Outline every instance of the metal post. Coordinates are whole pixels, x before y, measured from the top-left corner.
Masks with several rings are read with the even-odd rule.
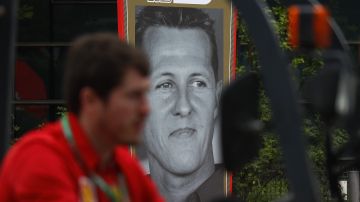
[[[347,182],[348,189],[347,187],[348,192],[347,197],[348,201],[353,202],[360,202],[360,186],[359,175],[359,171],[349,171],[348,176],[348,184]]]
[[[0,160],[2,159],[6,152],[8,148],[11,136],[11,122],[10,118],[11,110],[11,106],[10,102],[12,97],[13,89],[14,68],[15,56],[16,25],[16,0],[0,0],[0,66]]]

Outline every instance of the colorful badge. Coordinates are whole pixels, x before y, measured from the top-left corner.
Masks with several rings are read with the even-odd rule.
[[[80,177],[79,180],[80,196],[81,202],[98,202],[98,200],[95,186],[94,185],[89,178],[85,177]]]

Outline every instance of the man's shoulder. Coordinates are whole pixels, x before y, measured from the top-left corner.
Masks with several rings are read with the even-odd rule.
[[[59,122],[55,122],[53,123],[49,123],[44,126],[41,128],[35,129],[26,133],[11,147],[9,152],[22,152],[25,150],[32,148],[32,146],[39,146],[56,148],[56,145],[59,145],[62,141],[63,138],[61,128]]]
[[[40,160],[42,156],[51,157],[61,156],[64,150],[62,142],[65,142],[61,138],[61,129],[59,124],[56,122],[47,124],[42,128],[36,129],[29,132],[25,134],[20,138],[18,142],[11,146],[2,164],[3,171],[7,167],[13,167],[13,166],[21,168],[21,164],[31,161]],[[41,162],[44,164],[47,162]]]
[[[49,124],[40,129],[33,130],[26,134],[16,143],[11,147],[4,160],[1,165],[0,180],[0,187],[4,187],[5,191],[0,191],[0,200],[6,199],[7,201],[9,197],[14,197],[23,200],[25,199],[20,197],[30,197],[34,195],[45,197],[49,199],[52,197],[64,198],[68,199],[76,195],[72,192],[76,187],[72,173],[70,173],[73,164],[69,155],[70,153],[61,139],[61,128],[56,124]],[[42,190],[49,190],[49,192],[45,192]]]
[[[139,163],[135,156],[131,154],[131,152],[130,147],[126,146],[118,146],[116,149],[116,160],[120,167],[123,169],[130,168],[128,167],[135,168],[141,168]]]
[[[146,176],[145,172],[141,166],[140,163],[136,157],[136,156],[131,154],[130,151],[129,147],[118,147],[116,150],[116,160],[118,165],[125,176],[130,181],[138,183],[143,183],[144,181],[148,181],[150,178]],[[147,184],[141,184],[145,186]]]
[[[127,180],[129,190],[132,196],[138,200],[133,201],[146,201],[159,202],[163,202],[163,201],[151,179],[146,175],[140,164],[138,160],[135,156],[130,153],[130,148],[126,146],[116,147],[116,160],[118,165],[122,171],[124,175]]]

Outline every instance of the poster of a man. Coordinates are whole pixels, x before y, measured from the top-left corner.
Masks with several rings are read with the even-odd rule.
[[[232,32],[223,31],[224,10],[213,8],[204,8],[137,5],[128,7],[134,9],[134,29],[128,28],[129,36],[135,35],[135,39],[129,39],[145,51],[150,61],[151,71],[151,85],[148,97],[150,103],[151,113],[146,124],[144,134],[144,143],[147,156],[150,175],[157,185],[161,193],[168,201],[181,202],[203,201],[207,202],[226,195],[229,190],[227,186],[227,174],[219,162],[214,160],[213,139],[218,116],[219,100],[224,81],[230,71],[224,72],[226,62],[229,67],[231,62],[225,61],[231,54],[224,48],[226,41],[223,36]],[[226,47],[230,47],[229,42]]]
[[[149,164],[151,176],[157,184],[163,195],[170,201],[184,201],[189,198],[199,197],[193,193],[201,185],[206,187],[205,181],[217,181],[221,188],[223,177],[215,169],[212,146],[213,131],[218,109],[218,103],[222,87],[222,81],[217,78],[218,61],[216,43],[213,27],[213,22],[208,15],[199,9],[193,8],[180,8],[146,7],[137,15],[136,34],[136,43],[142,47],[149,57],[152,70],[149,99],[152,110],[145,128],[145,145],[148,152]],[[219,190],[221,195],[223,190],[210,188],[210,190]]]

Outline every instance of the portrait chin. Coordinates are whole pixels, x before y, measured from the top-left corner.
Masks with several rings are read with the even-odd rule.
[[[192,144],[182,144],[174,142],[175,143],[168,143],[168,145],[159,152],[149,150],[150,155],[166,170],[170,173],[178,175],[187,175],[192,173],[201,167],[205,159],[207,148],[201,147],[202,145],[195,144],[196,139]]]

